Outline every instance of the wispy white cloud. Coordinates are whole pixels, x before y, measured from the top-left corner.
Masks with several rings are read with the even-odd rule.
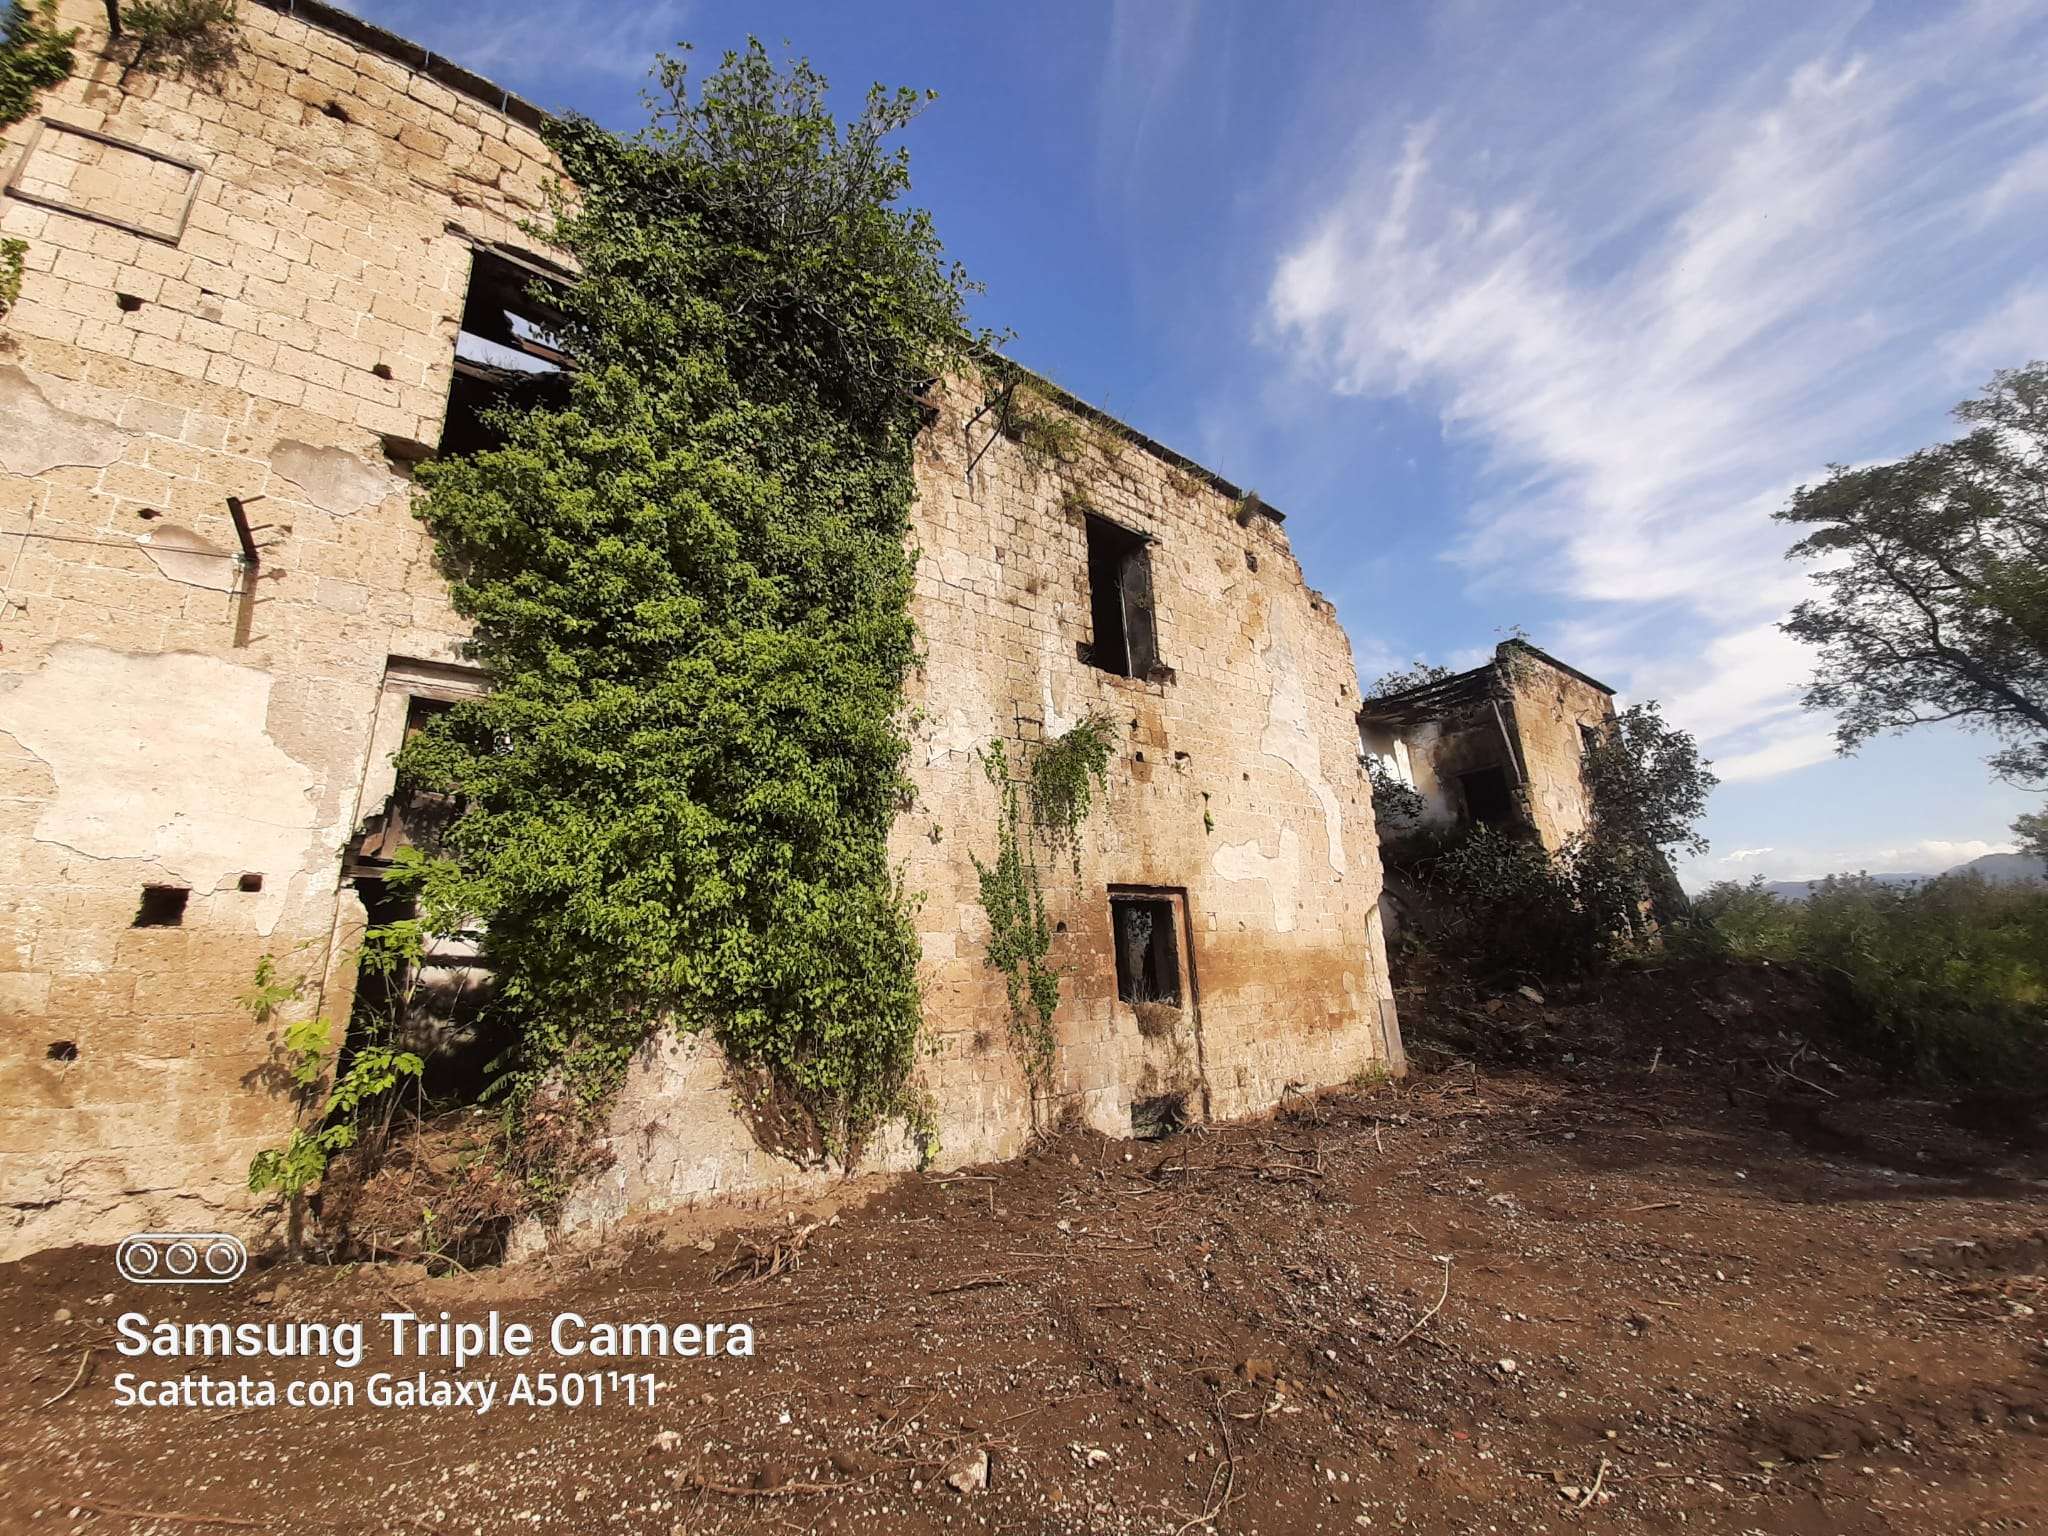
[[[1128,205],[1133,181],[1139,177],[1159,115],[1191,61],[1200,16],[1195,5],[1161,6],[1142,0],[1114,0],[1109,9],[1109,35],[1098,89],[1097,172],[1101,189]]]
[[[1797,707],[1809,660],[1774,625],[1806,587],[1769,512],[1829,462],[1903,452],[1941,430],[1960,364],[1982,369],[2048,351],[2048,256],[2014,235],[2048,215],[2048,176],[2036,103],[2048,39],[2040,12],[1989,2],[1956,6],[1913,33],[1875,34],[1863,6],[1816,9],[1795,29],[1780,11],[1529,13],[1481,5],[1444,10],[1442,112],[1376,116],[1356,133],[1356,178],[1310,215],[1274,263],[1266,321],[1299,366],[1342,395],[1404,394],[1432,401],[1453,437],[1480,450],[1490,475],[1453,554],[1488,589],[1534,588],[1564,601],[1580,662],[1697,731],[1729,781],[1785,773],[1829,754],[1827,724]]]
[[[355,5],[343,0],[344,9],[358,9],[385,27],[501,84],[579,75],[637,81],[646,77],[657,51],[672,51],[686,36],[693,8],[688,0],[650,0],[624,8],[604,0],[468,0],[458,5],[439,0],[379,0],[373,5]]]
[[[2010,292],[2000,305],[1982,318],[1958,328],[1942,338],[1939,349],[1952,379],[1978,381],[1991,369],[2048,355],[2048,273],[2038,280],[2025,282]]]

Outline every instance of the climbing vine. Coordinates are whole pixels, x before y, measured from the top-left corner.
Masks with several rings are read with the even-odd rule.
[[[1047,911],[1038,850],[1067,855],[1079,875],[1079,833],[1099,792],[1107,786],[1107,766],[1117,739],[1117,727],[1108,717],[1093,713],[1056,740],[1035,750],[1021,775],[1013,773],[1005,745],[999,738],[979,755],[985,774],[998,793],[997,853],[991,863],[971,854],[991,932],[985,954],[986,965],[1005,973],[1013,1037],[1035,1089],[1046,1086],[1055,1045],[1052,1021],[1059,1001],[1059,970],[1049,962],[1052,928]]]
[[[519,1039],[507,1080],[515,1109],[552,1084],[595,1111],[652,1031],[710,1032],[739,1069],[762,1070],[814,1121],[825,1149],[850,1158],[880,1121],[908,1110],[921,1027],[917,939],[886,841],[907,794],[900,703],[914,651],[907,536],[923,389],[965,354],[964,276],[946,262],[926,214],[902,207],[908,159],[887,144],[928,98],[877,88],[846,125],[826,108],[826,82],[801,61],[779,68],[755,42],[693,87],[683,58],[660,61],[652,122],[631,138],[570,117],[547,133],[577,191],[551,228],[581,275],[551,299],[567,316],[556,341],[574,360],[564,401],[497,412],[503,446],[422,466],[420,506],[493,691],[442,716],[400,756],[403,781],[463,797],[442,852],[466,883],[461,907],[482,925],[502,1008]]]
[[[24,277],[27,242],[17,238],[0,239],[0,315],[7,313],[19,298]]]
[[[75,29],[58,30],[56,0],[41,0],[33,12],[20,0],[6,0],[0,18],[0,127],[18,121],[29,113],[39,91],[69,78],[74,62],[72,47],[77,35]]]

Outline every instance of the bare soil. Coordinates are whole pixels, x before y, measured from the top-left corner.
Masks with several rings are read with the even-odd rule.
[[[59,1252],[0,1269],[0,1527],[29,1531],[856,1532],[1566,1532],[1937,1533],[2048,1530],[2048,1188],[2032,1116],[1881,1084],[1825,1047],[1816,990],[1783,972],[1673,968],[1542,1001],[1433,983],[1403,997],[1417,1074],[1294,1102],[1273,1120],[1130,1144],[1070,1133],[1012,1165],[853,1187],[838,1207],[649,1224],[593,1255],[429,1280],[416,1268],[260,1269],[225,1290],[126,1287],[105,1250]],[[561,1310],[614,1321],[748,1319],[759,1332],[753,1359],[588,1362],[651,1369],[662,1384],[654,1406],[512,1407],[502,1401],[514,1374],[586,1362],[499,1358],[465,1370],[501,1389],[493,1410],[117,1408],[115,1374],[292,1375],[292,1362],[127,1360],[113,1353],[119,1312],[204,1320],[375,1319],[398,1301],[419,1314],[546,1323]],[[350,1376],[414,1371],[373,1332],[370,1357]]]

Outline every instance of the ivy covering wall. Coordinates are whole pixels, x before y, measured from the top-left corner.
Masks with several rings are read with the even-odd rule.
[[[755,43],[694,86],[681,59],[661,62],[653,121],[630,139],[571,118],[548,133],[577,191],[551,232],[582,274],[566,295],[563,346],[576,362],[563,404],[502,415],[503,447],[422,466],[420,515],[433,535],[494,691],[443,716],[401,755],[405,781],[463,797],[441,853],[463,882],[458,903],[480,921],[518,1044],[506,1066],[515,1105],[551,1084],[598,1105],[651,1030],[709,1031],[740,1066],[765,1069],[843,1156],[905,1103],[921,1033],[917,936],[887,851],[888,831],[907,794],[900,705],[915,655],[907,533],[922,390],[964,352],[963,276],[946,262],[926,215],[902,207],[908,158],[888,144],[925,98],[878,89],[844,126],[826,108],[825,81],[801,63],[778,68]]]

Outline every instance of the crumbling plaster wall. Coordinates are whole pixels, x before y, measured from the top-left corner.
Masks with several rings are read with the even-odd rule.
[[[1422,827],[1439,830],[1456,824],[1465,816],[1465,803],[1458,775],[1498,765],[1512,786],[1518,771],[1499,718],[1486,702],[1462,707],[1444,718],[1402,727],[1397,733],[1386,727],[1363,726],[1361,734],[1367,751],[1383,758],[1392,757],[1396,739],[1401,743],[1412,787],[1423,801]],[[1414,829],[1381,828],[1383,832]]]
[[[1506,665],[1510,698],[1509,714],[1528,778],[1527,801],[1530,818],[1545,848],[1554,850],[1590,828],[1590,805],[1583,772],[1584,730],[1601,730],[1613,714],[1611,697],[1602,690],[1539,659],[1523,655],[1511,656]]]
[[[354,827],[387,656],[453,660],[460,630],[382,438],[437,439],[470,260],[453,222],[480,238],[525,244],[517,223],[540,211],[551,162],[530,129],[339,37],[253,3],[241,6],[242,54],[217,84],[160,78],[99,57],[106,12],[90,0],[63,0],[61,21],[81,28],[78,74],[43,97],[39,112],[201,165],[189,225],[174,244],[9,198],[0,199],[0,234],[28,241],[23,294],[0,324],[0,1027],[0,1258],[56,1242],[109,1241],[136,1227],[242,1225],[248,1158],[286,1124],[265,1034],[235,1002],[266,951],[336,1018],[347,1013],[349,977],[332,963],[361,915],[353,893],[337,890],[338,851]],[[247,501],[262,554],[242,645],[227,495]],[[193,892],[180,927],[132,927],[142,886],[184,884]],[[13,166],[35,129],[34,117],[5,131],[0,175]]]
[[[1035,1117],[1008,1033],[1003,977],[984,963],[986,928],[970,853],[992,857],[999,809],[972,750],[999,733],[1018,749],[1100,710],[1122,728],[1107,799],[1083,831],[1080,866],[1050,869],[1055,962],[1066,968],[1051,1100],[1036,1107],[1039,1124],[1072,1109],[1097,1130],[1128,1135],[1148,1052],[1131,1007],[1117,1000],[1108,887],[1123,884],[1185,891],[1196,995],[1183,1024],[1207,1072],[1195,1109],[1226,1118],[1270,1109],[1289,1085],[1324,1086],[1399,1052],[1376,909],[1381,874],[1368,788],[1356,745],[1357,679],[1349,645],[1330,605],[1306,586],[1279,521],[1255,512],[1241,522],[1228,495],[1136,445],[1088,453],[1073,467],[1035,467],[1021,447],[1000,440],[968,470],[986,440],[988,420],[969,425],[980,397],[958,386],[946,395],[920,464],[918,614],[928,657],[912,702],[923,711],[911,761],[920,803],[896,831],[912,888],[922,892],[928,1022],[943,1050],[935,1067],[943,1127],[965,1156],[1007,1155],[1028,1137]],[[1091,632],[1084,512],[1149,535],[1159,654],[1171,680],[1121,678],[1079,659]],[[985,1105],[970,1125],[952,1106]]]

